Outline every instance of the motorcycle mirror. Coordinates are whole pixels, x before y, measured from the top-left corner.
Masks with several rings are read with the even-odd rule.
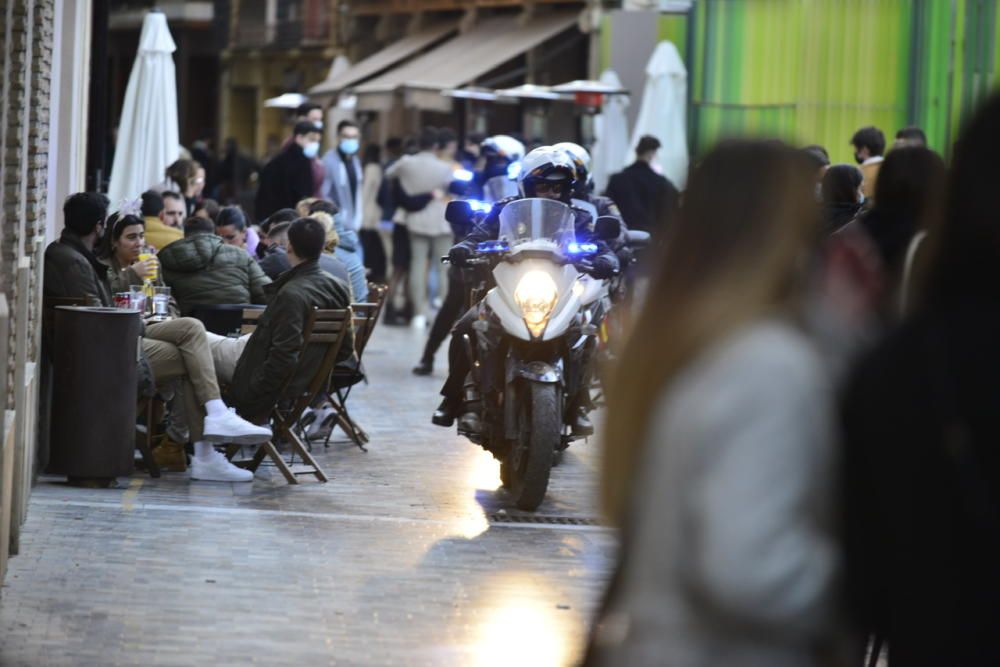
[[[601,216],[597,218],[595,225],[595,234],[598,239],[605,241],[610,241],[618,238],[621,232],[621,224],[618,218],[611,216]]]
[[[459,200],[454,200],[449,202],[446,208],[445,219],[453,225],[464,225],[469,224],[473,216],[473,212],[471,206],[467,201]]]
[[[628,245],[632,247],[639,248],[647,247],[650,242],[650,233],[640,230],[628,230],[626,236]]]

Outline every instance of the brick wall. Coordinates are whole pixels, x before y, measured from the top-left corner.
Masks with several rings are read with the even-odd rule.
[[[37,325],[40,318],[39,287],[35,282],[36,271],[32,270],[29,288],[25,294],[18,293],[16,276],[19,259],[28,258],[33,268],[42,260],[36,253],[36,238],[44,235],[46,211],[50,82],[53,52],[53,26],[54,0],[0,0],[1,33],[0,57],[3,109],[0,113],[0,289],[6,295],[11,314],[25,312],[20,300],[27,299],[28,327],[28,360],[35,361],[38,355]],[[16,327],[11,326],[8,349],[6,406],[14,409],[14,353],[17,348]]]

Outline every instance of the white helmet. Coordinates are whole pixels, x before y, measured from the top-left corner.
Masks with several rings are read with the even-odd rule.
[[[525,154],[525,147],[521,142],[507,135],[496,135],[486,138],[481,145],[481,149],[484,155],[494,155],[505,158],[511,163],[521,161]]]
[[[524,197],[535,197],[535,184],[542,182],[565,184],[560,194],[563,201],[567,202],[571,199],[577,179],[577,174],[574,162],[566,152],[550,146],[543,146],[533,150],[524,157],[522,169],[518,177],[519,190]]]
[[[591,173],[592,159],[588,151],[578,144],[571,142],[561,142],[554,145],[553,148],[559,149],[569,154],[574,163],[577,173],[577,181],[579,186],[589,185],[592,179]]]

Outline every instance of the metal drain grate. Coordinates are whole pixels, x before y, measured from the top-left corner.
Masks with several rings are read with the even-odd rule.
[[[525,524],[560,525],[587,526],[600,526],[598,520],[594,518],[535,515],[514,515],[502,513],[491,513],[488,516],[490,523]]]

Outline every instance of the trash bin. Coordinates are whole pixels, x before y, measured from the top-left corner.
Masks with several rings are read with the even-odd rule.
[[[49,473],[84,478],[110,478],[131,475],[134,465],[138,359],[142,325],[139,312],[112,308],[60,306],[56,308],[52,355],[52,392]]]

